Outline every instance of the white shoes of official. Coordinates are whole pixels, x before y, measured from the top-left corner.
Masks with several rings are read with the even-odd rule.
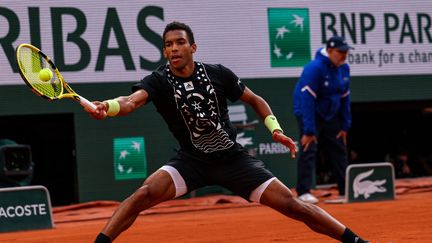
[[[319,201],[316,197],[309,193],[305,193],[298,197],[301,201],[314,204],[317,204]]]

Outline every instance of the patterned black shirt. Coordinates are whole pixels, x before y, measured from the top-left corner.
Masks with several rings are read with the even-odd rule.
[[[176,77],[169,69],[169,64],[162,66],[133,86],[131,90],[145,89],[149,95],[147,102],[152,101],[158,111],[162,116],[171,131],[180,144],[181,149],[197,155],[202,154],[211,154],[217,152],[221,152],[232,149],[238,146],[236,143],[236,131],[229,119],[227,104],[227,99],[233,102],[237,101],[243,93],[245,86],[240,80],[232,71],[220,64],[216,65],[206,64],[195,62],[195,69],[193,74],[187,78]]]

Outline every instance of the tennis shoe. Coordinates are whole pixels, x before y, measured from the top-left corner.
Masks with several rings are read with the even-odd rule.
[[[314,204],[317,204],[319,201],[316,197],[309,193],[305,193],[298,197],[301,201]]]

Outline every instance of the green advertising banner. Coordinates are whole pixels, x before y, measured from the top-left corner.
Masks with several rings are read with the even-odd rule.
[[[163,53],[163,29],[171,20],[178,20],[191,26],[197,40],[198,50],[195,54],[195,59],[211,63],[220,63],[229,68],[235,67],[234,71],[240,78],[271,78],[298,77],[304,64],[311,60],[319,48],[333,35],[343,36],[355,49],[348,53],[347,62],[351,65],[351,76],[411,75],[432,74],[432,1],[420,0],[343,1],[301,0],[282,1],[212,0],[199,1],[200,7],[196,7],[196,1],[94,1],[78,0],[65,4],[47,0],[43,1],[2,1],[0,8],[1,44],[0,67],[0,85],[21,84],[21,80],[16,78],[18,67],[15,62],[15,49],[19,43],[32,43],[52,58],[67,80],[73,83],[113,83],[139,80],[166,62]],[[203,21],[198,16],[205,16],[208,21]]]
[[[308,63],[311,59],[309,16],[308,9],[294,8],[268,8],[268,25],[270,42],[271,60],[271,67],[301,67]]]
[[[366,164],[353,164],[348,167],[346,173],[346,193],[348,202],[358,202],[373,201],[395,199],[394,169],[391,163],[368,163]]]
[[[114,150],[114,174],[116,180],[139,179],[143,179],[147,177],[147,164],[144,137],[128,137],[126,138],[115,138],[113,142]]]
[[[54,227],[50,199],[49,194],[46,188],[42,186],[27,186],[23,187],[13,187],[0,189],[0,232],[6,232],[24,230],[45,229]]]

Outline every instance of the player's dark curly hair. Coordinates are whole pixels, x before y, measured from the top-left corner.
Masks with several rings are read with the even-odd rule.
[[[187,25],[183,23],[176,21],[167,24],[163,33],[163,40],[165,44],[165,34],[169,31],[178,30],[182,30],[186,31],[188,39],[188,40],[191,45],[195,43],[194,36],[194,35],[190,27]]]

